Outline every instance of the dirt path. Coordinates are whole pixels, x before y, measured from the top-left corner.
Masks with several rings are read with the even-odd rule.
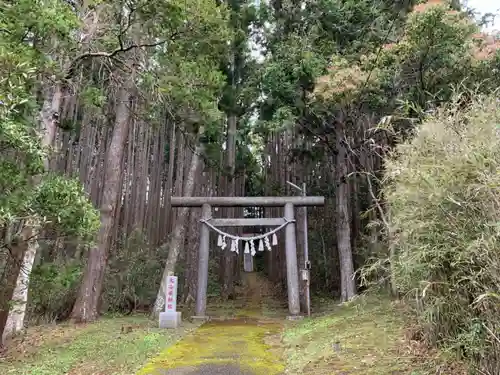
[[[272,300],[269,295],[267,282],[254,273],[244,275],[244,286],[240,293],[239,301],[242,305],[226,311],[215,311],[209,312],[210,316],[224,316],[223,320],[213,320],[203,325],[198,329],[173,346],[167,349],[159,356],[143,368],[136,375],[280,375],[284,373],[285,367],[282,361],[282,352],[280,344],[283,320],[278,314],[269,314],[270,310],[275,310],[269,307]]]
[[[277,320],[259,320],[247,318],[239,318],[223,321],[216,321],[207,323],[175,345],[169,348],[140,371],[136,375],[216,375],[279,375],[284,373],[284,365],[281,360],[281,354],[279,346],[280,335],[282,326]]]

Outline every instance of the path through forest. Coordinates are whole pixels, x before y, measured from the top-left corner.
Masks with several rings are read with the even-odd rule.
[[[208,322],[196,331],[168,349],[141,370],[138,375],[243,375],[278,375],[283,373],[285,368],[279,352],[279,340],[281,329],[281,323],[270,320],[258,320],[251,318],[238,318],[233,320],[217,321]]]
[[[285,366],[282,360],[280,339],[284,321],[281,306],[276,306],[276,302],[272,299],[269,284],[255,273],[244,274],[244,284],[240,291],[238,301],[242,305],[236,305],[232,311],[214,311],[209,314],[214,318],[176,344],[167,349],[160,355],[141,370],[137,375],[279,375],[284,373]]]

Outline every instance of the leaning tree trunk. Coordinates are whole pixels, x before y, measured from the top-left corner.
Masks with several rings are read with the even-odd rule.
[[[341,301],[347,301],[354,297],[356,293],[352,252],[351,243],[351,230],[350,226],[348,202],[349,198],[349,186],[347,182],[347,155],[344,138],[342,123],[336,123],[336,147],[337,151],[336,162],[336,188],[337,234],[337,246],[339,257],[341,280]]]
[[[122,86],[117,95],[116,112],[116,118],[106,159],[103,194],[100,206],[101,218],[101,224],[96,244],[90,249],[82,283],[74,306],[71,315],[72,320],[79,322],[88,322],[96,320],[99,315],[98,307],[103,286],[110,239],[113,233],[114,215],[116,206],[119,199],[118,195],[122,181],[122,159],[125,151],[130,125],[130,107],[133,78],[129,78],[126,84]]]
[[[177,216],[173,233],[170,240],[167,244],[161,245],[168,248],[168,255],[153,311],[153,316],[158,316],[165,306],[165,299],[167,288],[167,277],[174,273],[178,258],[185,235],[186,226],[189,216],[189,207],[181,207]],[[193,195],[195,188],[195,183],[196,177],[200,177],[201,165],[201,156],[204,150],[203,143],[200,142],[204,127],[200,126],[198,137],[197,145],[193,153],[185,181],[184,182],[183,195],[188,197]]]
[[[22,330],[28,301],[28,292],[30,275],[39,246],[38,239],[39,223],[35,220],[31,229],[30,239],[22,257],[22,262],[17,273],[17,278],[14,290],[12,294],[12,300],[6,323],[3,332],[3,337],[6,338]],[[43,136],[41,141],[42,147],[46,148],[51,146],[55,137],[58,119],[58,115],[61,105],[63,96],[61,84],[57,84],[51,96],[50,89],[46,89],[45,98],[40,115],[40,125]],[[49,171],[50,163],[50,154],[43,159],[45,171]],[[33,181],[34,184],[40,183],[40,178],[36,177]]]

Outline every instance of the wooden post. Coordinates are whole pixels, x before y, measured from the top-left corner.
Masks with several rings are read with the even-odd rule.
[[[307,214],[308,216],[308,211],[306,206],[303,207],[304,215],[304,219],[303,223],[304,227],[304,263],[305,261],[304,268],[304,273],[306,285],[306,298],[307,314],[310,318],[311,314],[311,310],[310,289],[310,266],[311,264],[309,260],[308,235],[308,221]],[[306,197],[306,183],[303,183],[302,190],[302,196]]]
[[[299,283],[297,259],[296,246],[296,234],[295,223],[293,222],[286,225],[286,242],[285,240],[286,254],[287,279],[289,314],[295,316],[300,314]],[[294,220],[294,205],[291,203],[286,203],[284,209],[284,215],[286,220],[290,221]]]
[[[209,259],[209,228],[205,223],[201,223],[200,233],[199,252],[198,277],[196,307],[196,315],[199,317],[204,317],[206,312],[207,298],[208,275]],[[210,219],[212,213],[210,204],[202,204],[202,219],[206,220]]]

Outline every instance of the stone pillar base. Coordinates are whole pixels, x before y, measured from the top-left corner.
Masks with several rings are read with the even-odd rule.
[[[181,312],[160,312],[159,317],[159,328],[178,328],[181,322]]]

